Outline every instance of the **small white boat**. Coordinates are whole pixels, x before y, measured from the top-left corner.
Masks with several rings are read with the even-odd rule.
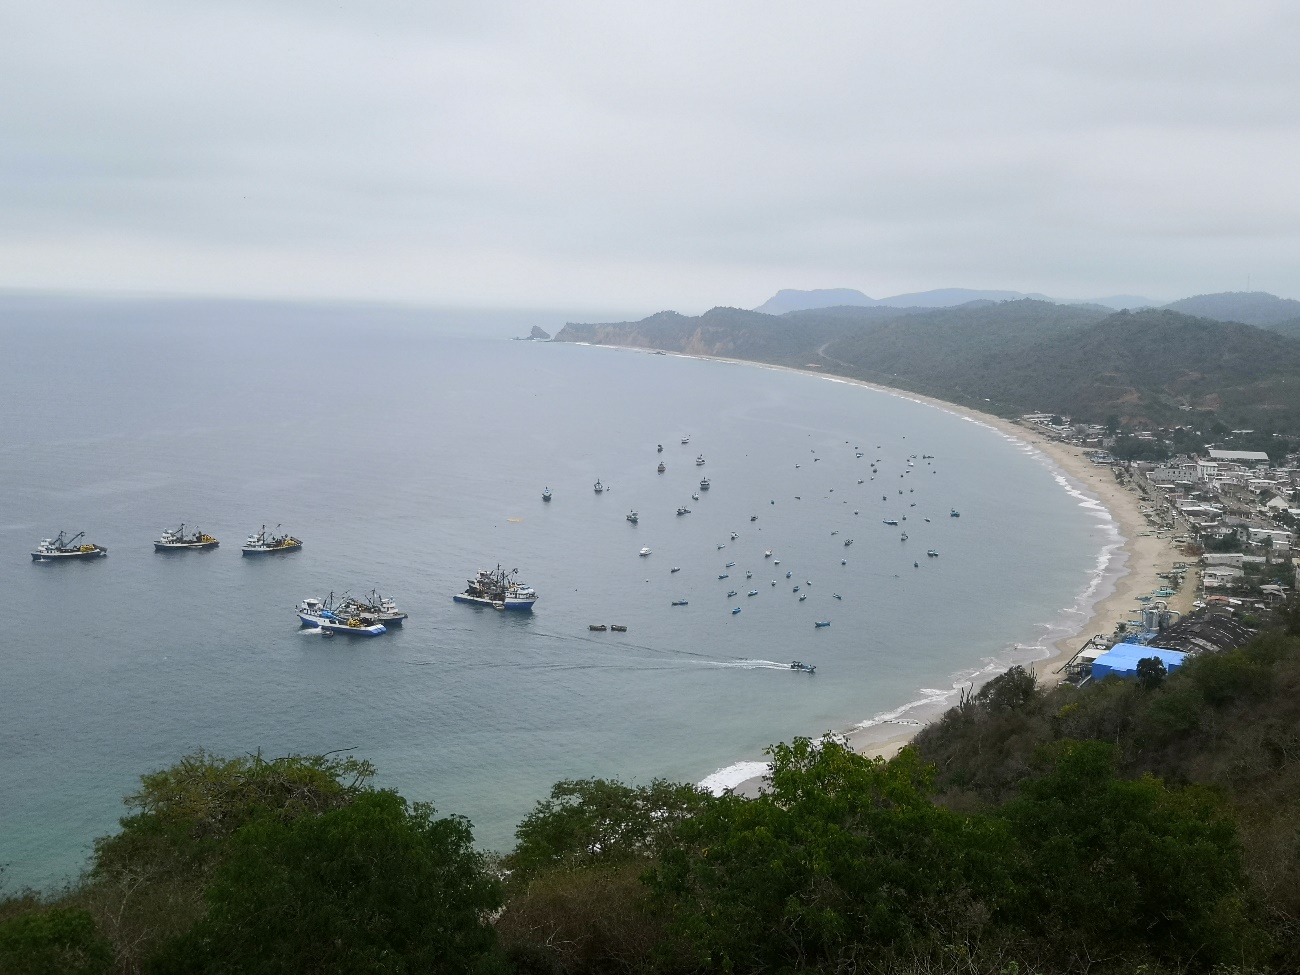
[[[734,561],[726,563],[725,568],[728,568],[735,567],[736,563]]]
[[[764,552],[764,558],[771,558],[772,556],[772,550],[769,549]]]
[[[648,556],[652,554],[650,549],[648,547],[644,547],[639,551],[639,556],[644,557]]]
[[[690,435],[685,435],[681,440],[681,444],[686,445],[690,443]]]
[[[806,600],[807,596],[806,594],[800,594],[799,597],[799,601],[803,601]]]
[[[598,494],[603,493],[604,487],[598,478],[593,487],[594,492]]]
[[[677,508],[676,514],[679,516],[689,514],[691,513],[691,509],[683,506]]]
[[[680,567],[675,566],[670,569],[670,573],[675,573],[680,571]]]
[[[697,493],[692,493],[691,498],[691,499],[695,501],[699,501],[701,496]]]
[[[753,589],[749,591],[747,595],[751,597],[756,595],[758,594],[758,590],[757,589]]]
[[[705,464],[705,460],[702,454],[697,456],[695,463],[697,467]]]

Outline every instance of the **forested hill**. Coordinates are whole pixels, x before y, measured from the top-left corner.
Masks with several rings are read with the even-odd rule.
[[[1293,336],[1300,335],[1300,301],[1281,298],[1265,292],[1226,292],[1200,295],[1182,299],[1165,306],[1168,310],[1217,320],[1256,325],[1280,331]]]
[[[771,315],[731,308],[716,308],[696,318],[665,311],[638,322],[566,325],[555,339],[743,359],[817,370],[877,382],[1006,415],[1042,410],[1100,423],[1117,416],[1127,425],[1165,425],[1197,422],[1274,431],[1300,427],[1300,341],[1262,328],[1192,317],[1167,310],[1113,313],[1102,306],[1025,301],[973,302],[950,310],[843,307]]]

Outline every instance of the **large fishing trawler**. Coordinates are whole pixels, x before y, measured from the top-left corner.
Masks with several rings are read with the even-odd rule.
[[[479,570],[475,578],[468,580],[466,590],[453,597],[454,601],[487,606],[503,610],[531,610],[538,597],[534,589],[517,579],[517,568],[508,573],[499,566],[494,570]]]
[[[107,548],[92,543],[84,542],[78,545],[78,540],[84,538],[84,532],[78,533],[69,539],[65,537],[65,532],[61,531],[54,539],[44,538],[30,555],[34,561],[46,561],[86,559],[103,557],[108,554]]]

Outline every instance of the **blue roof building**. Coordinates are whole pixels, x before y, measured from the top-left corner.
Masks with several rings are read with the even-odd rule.
[[[1142,659],[1155,657],[1160,659],[1169,673],[1183,665],[1185,656],[1183,652],[1162,649],[1134,643],[1122,643],[1116,645],[1095,659],[1092,665],[1092,678],[1099,680],[1107,676],[1113,675],[1123,678],[1135,678],[1137,674],[1137,664]]]

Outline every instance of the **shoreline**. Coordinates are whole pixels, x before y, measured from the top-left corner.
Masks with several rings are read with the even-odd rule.
[[[1061,681],[1058,670],[1095,634],[1110,635],[1116,624],[1132,615],[1141,605],[1136,598],[1160,587],[1159,575],[1185,559],[1170,538],[1160,539],[1149,533],[1136,488],[1118,484],[1109,466],[1092,464],[1081,448],[1052,439],[1043,433],[1007,419],[925,395],[828,372],[727,357],[665,351],[665,354],[790,372],[877,391],[946,412],[985,427],[1021,447],[1030,458],[1045,464],[1065,490],[1110,522],[1116,538],[1098,554],[1099,573],[1062,617],[1077,614],[1078,623],[1070,622],[1063,633],[1051,633],[1041,642],[1015,645],[1015,655],[1030,651],[1023,664],[1034,668],[1041,686],[1052,687]],[[948,710],[952,693],[975,680],[957,681],[950,692],[902,705],[899,709],[865,720],[841,732],[855,751],[866,756],[888,758],[898,753],[927,724]],[[738,794],[752,795],[762,786],[763,778],[753,774],[756,764],[750,760],[717,771],[703,781],[714,787],[733,787]],[[1191,575],[1175,596],[1168,598],[1169,608],[1186,616],[1196,595]],[[597,345],[604,348],[653,354],[656,350],[625,346]]]

